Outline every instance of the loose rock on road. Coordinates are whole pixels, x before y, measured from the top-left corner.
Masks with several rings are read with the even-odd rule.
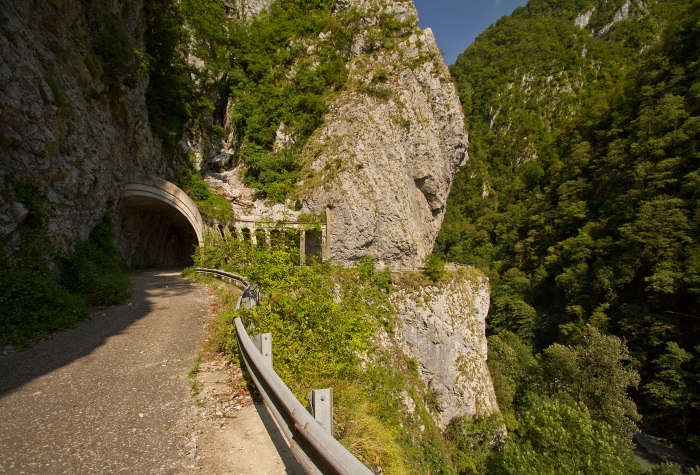
[[[200,417],[202,409],[196,406],[187,377],[206,333],[209,305],[207,293],[201,286],[181,278],[178,272],[148,271],[134,278],[133,295],[127,304],[99,311],[79,327],[56,335],[23,352],[0,357],[0,473],[18,474],[179,473],[211,473],[200,453],[212,453],[197,446],[199,440],[217,440],[217,430]],[[265,457],[278,468],[276,473],[285,473],[285,467],[269,441],[250,440],[249,462],[266,443],[274,451]],[[217,473],[244,473],[233,467],[224,468],[225,461],[217,460]],[[239,440],[246,439],[234,432],[231,436]]]

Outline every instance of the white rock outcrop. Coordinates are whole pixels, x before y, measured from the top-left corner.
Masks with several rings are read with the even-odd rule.
[[[649,10],[646,4],[641,0],[635,0],[634,4],[631,0],[626,0],[615,12],[615,14],[612,20],[597,31],[593,33],[601,38],[606,35],[615,24],[635,16],[641,17],[649,13]]]
[[[487,365],[487,342],[485,332],[485,321],[489,306],[489,285],[486,277],[474,270],[462,269],[443,283],[427,287],[420,287],[414,290],[401,290],[392,295],[392,301],[400,317],[401,325],[395,332],[395,337],[406,354],[417,361],[420,374],[430,391],[434,391],[438,398],[437,413],[432,413],[438,424],[443,430],[453,418],[464,415],[475,417],[487,416],[499,411],[493,385]]]
[[[310,210],[329,213],[331,259],[350,263],[368,254],[382,265],[417,266],[431,251],[443,220],[446,201],[457,169],[467,158],[468,139],[463,112],[456,89],[430,30],[413,29],[395,47],[372,49],[370,37],[359,36],[355,41],[359,54],[349,63],[350,81],[355,87],[347,87],[330,106],[322,124],[305,146],[305,167],[302,171],[305,207]],[[412,3],[402,2],[357,0],[344,2],[360,8],[378,4],[397,18],[409,19],[416,16]]]
[[[592,17],[595,11],[594,7],[586,12],[580,14],[576,17],[575,21],[575,25],[580,28],[585,28],[589,24]]]
[[[236,13],[239,18],[244,19],[249,19],[266,9],[273,3],[273,0],[223,0],[224,6]]]

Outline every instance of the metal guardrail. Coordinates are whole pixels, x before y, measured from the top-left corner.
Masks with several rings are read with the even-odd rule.
[[[202,274],[207,274],[236,281],[236,282],[240,283],[246,287],[250,286],[250,282],[245,277],[234,274],[216,269],[195,268],[195,272]]]
[[[250,338],[240,318],[236,318],[235,322],[241,354],[248,370],[267,406],[287,440],[294,456],[309,474],[372,475],[371,471],[332,436],[332,431],[325,427],[307,411],[273,369],[271,359],[271,334],[256,335],[257,345]],[[244,277],[218,270],[196,268],[196,272],[233,280],[247,286],[237,303],[236,310],[243,305],[249,308],[259,303],[259,290]],[[332,392],[313,391],[309,396],[313,408],[322,400],[332,404]],[[326,422],[328,415],[320,418]]]
[[[211,275],[220,278],[234,281],[244,286],[244,290],[237,302],[236,306],[236,310],[240,309],[242,305],[247,308],[251,308],[259,303],[259,287],[250,283],[245,277],[216,269],[195,268],[195,272],[200,274]]]

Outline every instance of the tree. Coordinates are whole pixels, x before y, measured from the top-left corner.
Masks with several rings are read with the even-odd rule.
[[[580,343],[573,346],[552,345],[543,352],[541,363],[543,377],[549,395],[555,399],[567,403],[580,403],[585,404],[594,420],[606,422],[619,437],[630,439],[632,434],[637,431],[636,423],[640,420],[635,403],[628,397],[627,387],[636,387],[639,381],[639,375],[635,370],[624,364],[629,358],[629,352],[624,342],[615,336],[604,335],[591,325],[587,325],[580,337]]]
[[[488,337],[488,358],[487,362],[500,408],[509,426],[516,426],[513,419],[519,397],[523,394],[528,383],[537,370],[537,362],[532,354],[532,350],[514,333],[507,331],[502,331],[497,334]]]
[[[654,372],[652,381],[647,382],[640,391],[646,396],[646,402],[654,408],[654,419],[663,420],[664,425],[675,430],[685,431],[690,421],[690,407],[692,400],[689,390],[693,376],[688,366],[693,358],[693,354],[681,348],[676,342],[666,342],[666,351],[653,361]]]
[[[520,418],[520,427],[508,440],[503,450],[492,455],[488,462],[489,473],[498,474],[558,475],[567,474],[627,474],[639,471],[633,458],[631,444],[618,436],[607,423],[594,420],[585,405],[581,403],[566,404],[544,397],[531,397],[529,405]]]

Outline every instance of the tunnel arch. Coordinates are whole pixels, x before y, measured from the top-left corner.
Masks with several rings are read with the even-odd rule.
[[[119,214],[119,245],[125,260],[129,265],[141,267],[160,267],[190,265],[195,246],[203,244],[205,231],[204,222],[196,204],[185,192],[172,183],[158,177],[147,175],[139,175],[124,186]]]

